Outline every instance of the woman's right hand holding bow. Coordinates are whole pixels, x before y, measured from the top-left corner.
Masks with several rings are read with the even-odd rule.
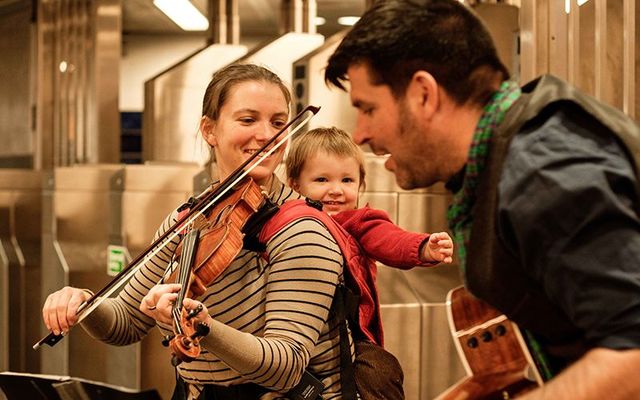
[[[56,335],[62,334],[66,334],[72,326],[76,324],[78,320],[77,312],[82,303],[86,302],[93,294],[88,289],[81,289],[67,286],[47,296],[42,311],[44,322],[48,330],[52,332]]]

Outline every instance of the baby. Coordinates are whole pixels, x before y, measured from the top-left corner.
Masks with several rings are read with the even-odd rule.
[[[453,243],[448,233],[418,234],[404,231],[393,224],[386,213],[366,206],[358,208],[359,192],[364,189],[365,170],[363,153],[347,133],[337,128],[331,128],[316,128],[300,135],[293,142],[286,163],[287,180],[290,186],[304,196],[322,203],[324,211],[329,214],[359,241],[368,255],[385,264],[407,269],[420,264],[434,265],[440,262],[452,263]],[[399,258],[405,259],[408,263],[399,263]]]

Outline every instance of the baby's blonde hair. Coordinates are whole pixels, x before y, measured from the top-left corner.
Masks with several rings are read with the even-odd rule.
[[[364,155],[362,151],[353,141],[350,135],[341,129],[334,127],[323,127],[310,130],[299,135],[293,140],[285,164],[288,181],[296,181],[298,180],[305,165],[305,162],[320,151],[324,151],[328,154],[343,157],[349,157],[355,159],[359,166],[360,188],[364,190],[365,180]]]

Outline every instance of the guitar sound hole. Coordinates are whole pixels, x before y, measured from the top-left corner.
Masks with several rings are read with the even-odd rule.
[[[498,325],[495,331],[496,335],[501,336],[503,336],[506,332],[506,328],[502,325]]]
[[[474,348],[478,347],[478,339],[474,337],[472,337],[468,339],[467,343],[470,348]]]
[[[486,331],[482,333],[482,339],[484,342],[488,342],[492,340],[493,336],[490,331]]]

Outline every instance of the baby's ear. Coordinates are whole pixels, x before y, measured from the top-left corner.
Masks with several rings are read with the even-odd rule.
[[[287,181],[290,188],[291,187],[293,190],[298,191],[299,187],[298,182],[293,179],[289,178]]]

